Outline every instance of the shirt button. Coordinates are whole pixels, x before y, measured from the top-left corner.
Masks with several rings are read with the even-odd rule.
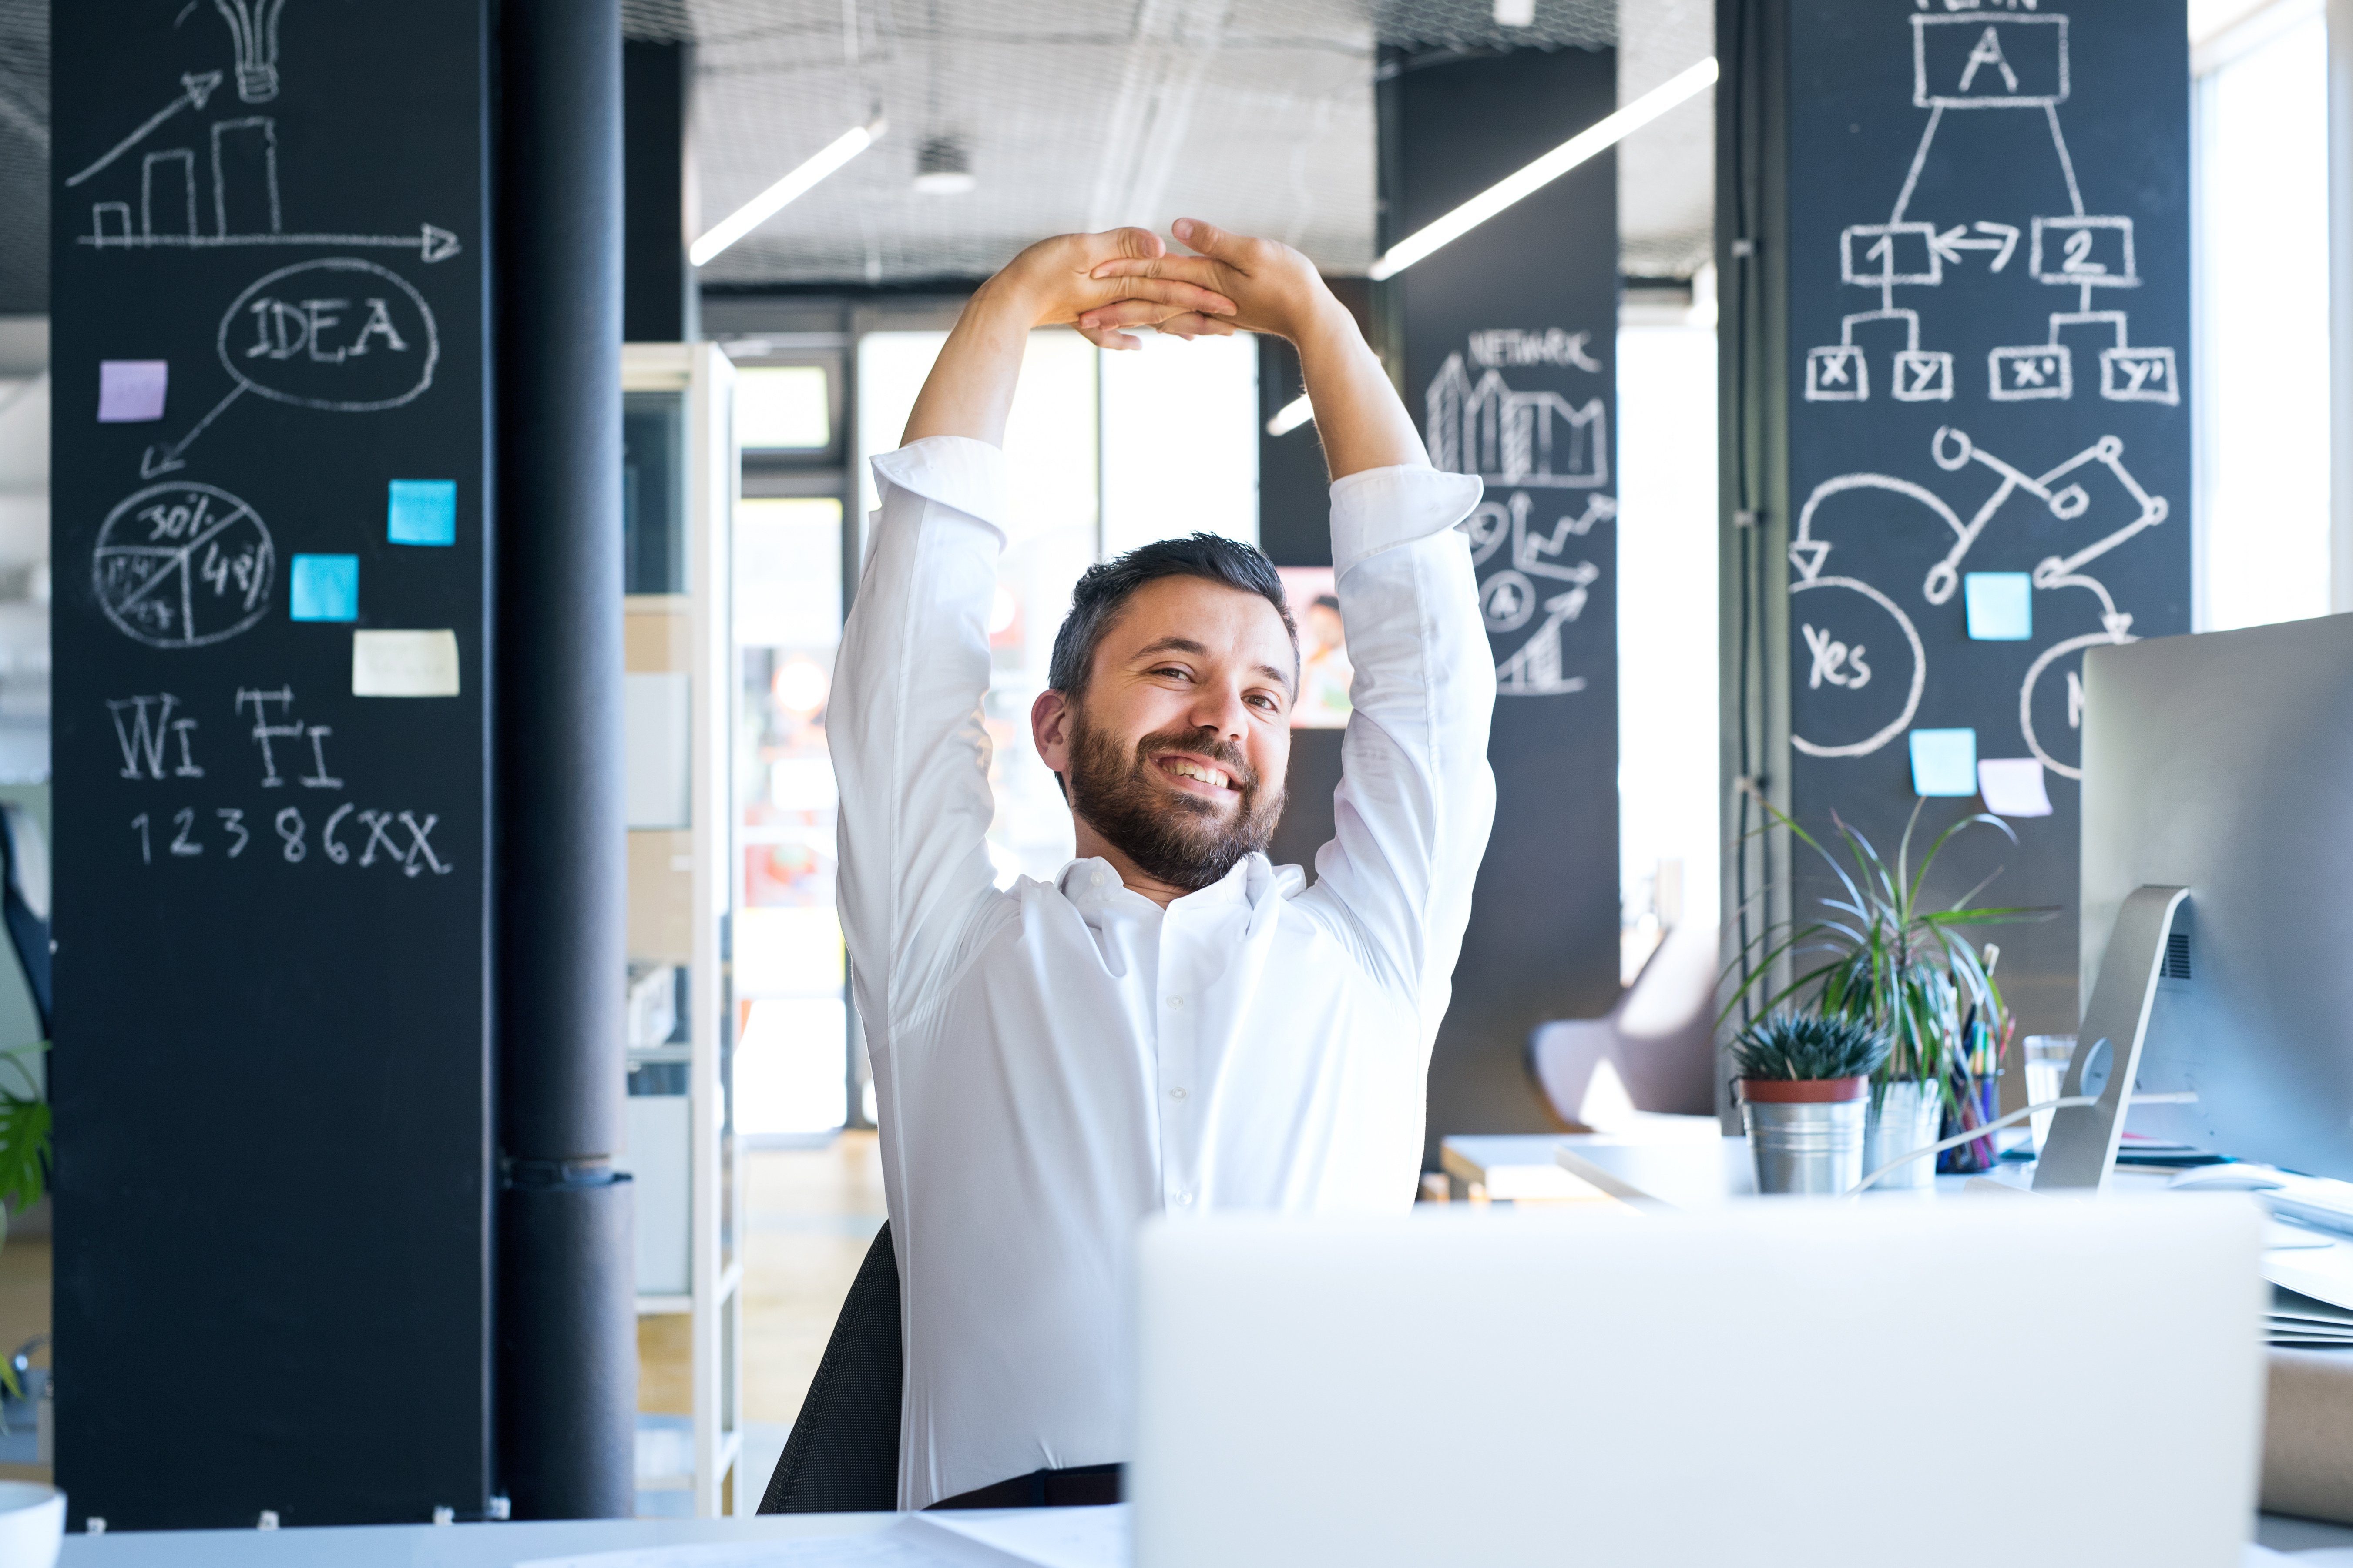
[[[1181,1010],[1183,1004],[1183,998],[1179,995],[1171,995],[1166,1000],[1170,1010]]]
[[[1187,1090],[1181,1087],[1176,1087],[1169,1089],[1169,1097],[1174,1100],[1184,1100],[1187,1097]]]
[[[1103,874],[1098,870],[1090,875],[1089,887],[1099,889],[1103,885]]]
[[[1180,1191],[1175,1194],[1175,1200],[1179,1207],[1189,1207],[1193,1201],[1193,1194],[1188,1191]]]

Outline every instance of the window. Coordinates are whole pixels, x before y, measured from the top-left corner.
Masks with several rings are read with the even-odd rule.
[[[2220,629],[2319,616],[2330,611],[2330,502],[2327,29],[2319,0],[2280,0],[2253,11],[2196,41],[2196,278],[2200,373],[2196,627]]]
[[[834,897],[836,788],[823,723],[841,624],[841,502],[827,498],[745,500],[737,508],[732,610],[742,677],[735,792],[743,882],[732,969],[740,1020],[735,1065],[737,1129],[752,1137],[820,1133],[842,1125],[847,1114],[845,967]]]
[[[736,397],[737,433],[740,446],[747,451],[808,452],[830,447],[832,441],[831,378],[820,365],[786,365],[782,366],[747,366],[739,370]]]
[[[1662,323],[1626,326],[1619,334],[1620,493],[1618,573],[1621,907],[1624,922],[1621,975],[1630,983],[1666,927],[1683,921],[1716,921],[1721,805],[1717,794],[1718,731],[1716,521],[1715,334],[1706,327]]]

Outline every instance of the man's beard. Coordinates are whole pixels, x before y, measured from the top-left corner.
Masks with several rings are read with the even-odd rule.
[[[1071,809],[1148,876],[1191,892],[1220,881],[1247,854],[1267,848],[1285,799],[1281,780],[1268,787],[1230,742],[1204,738],[1198,731],[1172,730],[1145,736],[1129,751],[1116,736],[1088,725],[1082,708],[1073,711],[1071,763],[1067,786]],[[1230,810],[1163,783],[1153,759],[1175,751],[1215,760],[1237,787],[1238,805]]]

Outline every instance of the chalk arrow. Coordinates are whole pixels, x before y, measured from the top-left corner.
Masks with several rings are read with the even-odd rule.
[[[1811,582],[1818,576],[1831,546],[1827,541],[1797,541],[1788,545],[1788,558],[1805,582]]]
[[[201,111],[212,92],[220,85],[224,76],[218,71],[183,74],[183,92],[99,158],[64,182],[69,186],[78,186],[114,163],[182,110],[192,106]]]
[[[421,260],[426,263],[434,263],[458,254],[461,247],[458,237],[449,231],[428,223],[422,226],[420,250]]]
[[[1997,252],[1989,270],[1998,273],[2003,270],[2014,251],[2020,232],[2015,226],[1979,221],[1974,226],[1982,237],[1968,237],[1971,226],[1957,225],[1951,230],[1931,234],[1930,244],[1936,254],[1946,261],[1957,265],[1964,259],[1963,252],[1973,250],[1989,250]]]
[[[241,396],[246,389],[245,384],[240,383],[233,388],[177,442],[150,446],[143,451],[140,464],[142,478],[152,478],[186,467],[183,455],[220,415]]]

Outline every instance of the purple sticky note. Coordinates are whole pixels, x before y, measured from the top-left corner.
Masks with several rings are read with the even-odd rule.
[[[168,376],[167,361],[101,361],[100,367],[101,384],[98,420],[102,423],[156,422],[164,416]]]

